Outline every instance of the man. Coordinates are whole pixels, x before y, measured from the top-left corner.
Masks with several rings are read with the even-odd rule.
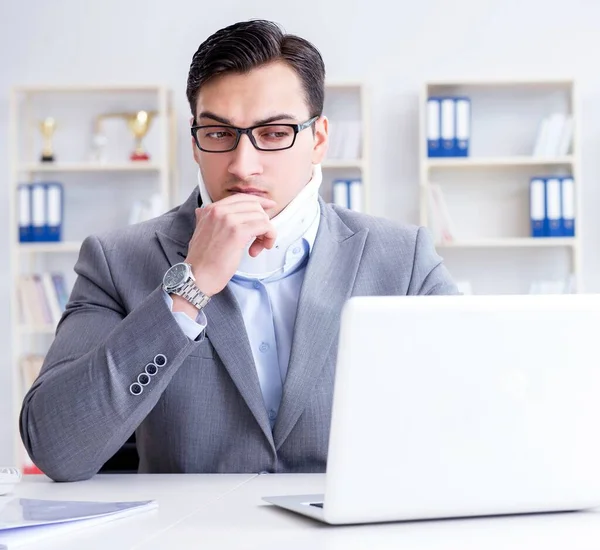
[[[85,239],[75,268],[78,278],[40,375],[25,397],[21,413],[21,436],[37,467],[56,480],[80,480],[92,477],[135,431],[142,472],[320,472],[325,471],[340,310],[350,295],[457,294],[457,290],[424,229],[406,226],[327,205],[319,198],[320,166],[328,146],[328,120],[323,114],[324,66],[318,51],[304,39],[283,34],[277,26],[265,20],[238,23],[215,33],[199,47],[191,63],[187,92],[192,112],[192,150],[198,169],[198,186],[183,205],[149,222]]]

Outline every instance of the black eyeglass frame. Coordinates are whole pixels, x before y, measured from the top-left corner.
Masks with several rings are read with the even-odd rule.
[[[320,115],[316,115],[302,123],[293,124],[289,123],[279,123],[261,124],[246,128],[240,128],[229,125],[220,125],[216,124],[206,125],[195,125],[191,127],[191,133],[198,148],[203,152],[216,153],[224,153],[232,151],[236,149],[243,134],[247,135],[253,146],[260,151],[272,152],[286,150],[292,148],[295,143],[298,133],[312,126],[318,119]],[[252,133],[253,130],[264,127],[288,127],[294,129],[294,135],[291,144],[285,147],[268,149],[259,147]],[[234,145],[228,149],[216,151],[202,148],[197,137],[197,131],[203,128],[223,128],[236,132],[236,139]]]

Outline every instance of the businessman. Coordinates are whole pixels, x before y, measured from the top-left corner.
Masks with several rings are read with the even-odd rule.
[[[325,70],[320,54],[306,39],[284,34],[276,24],[261,20],[237,23],[215,33],[200,45],[191,62],[187,86],[191,115],[191,144],[199,178],[187,201],[154,220],[85,239],[75,269],[78,278],[41,372],[24,399],[20,419],[21,438],[36,465],[50,477],[63,482],[93,477],[135,431],[141,472],[321,472],[325,471],[340,314],[344,302],[352,295],[406,295],[457,294],[456,287],[424,228],[396,223],[325,204],[319,194],[322,176],[320,166],[327,152],[329,123],[323,111]]]

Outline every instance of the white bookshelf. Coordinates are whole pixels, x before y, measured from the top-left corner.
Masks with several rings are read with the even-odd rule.
[[[350,81],[327,81],[325,88],[325,98],[324,113],[330,121],[330,137],[333,145],[338,122],[350,120],[360,122],[360,139],[357,157],[343,158],[335,154],[334,148],[330,146],[329,152],[322,164],[323,172],[323,179],[322,194],[327,202],[333,202],[331,183],[335,178],[360,178],[362,182],[362,212],[371,213],[370,183],[370,116],[368,92],[365,83]]]
[[[572,166],[575,161],[573,156],[560,157],[554,158],[538,158],[527,156],[514,156],[512,157],[493,157],[471,158],[428,158],[425,162],[425,167],[430,170],[434,169],[449,168],[504,168],[533,167]]]
[[[128,224],[129,199],[148,192],[159,194],[164,212],[174,205],[175,197],[176,119],[173,112],[171,91],[162,85],[98,85],[48,86],[16,86],[11,90],[10,111],[10,144],[11,178],[9,182],[9,207],[11,291],[10,313],[12,353],[10,362],[14,416],[12,422],[16,465],[27,466],[28,460],[20,439],[18,429],[18,416],[25,391],[20,366],[20,358],[27,353],[44,354],[50,345],[56,329],[55,323],[27,323],[22,320],[19,312],[18,283],[23,274],[45,271],[63,272],[74,280],[73,268],[83,239],[91,233]],[[61,242],[19,242],[17,185],[34,181],[58,181],[63,184],[65,223]],[[128,156],[133,148],[133,137],[124,120],[114,120],[111,129],[118,132],[113,138],[113,150],[108,149],[108,156],[100,161],[90,156],[91,135],[98,115],[117,112],[134,112],[142,109],[155,111],[156,116],[143,143],[150,155],[149,161],[131,161]],[[41,137],[36,124],[45,116],[55,116],[57,123],[55,143],[56,161],[40,163]]]
[[[69,253],[77,252],[80,250],[81,242],[77,241],[68,242],[67,240],[62,242],[34,243],[36,242],[28,243],[19,243],[16,249],[19,254],[28,254]]]
[[[38,174],[51,173],[84,172],[143,172],[154,171],[159,172],[164,168],[160,163],[141,161],[136,161],[136,163],[109,163],[105,164],[86,162],[57,163],[50,165],[39,163],[30,163],[19,166],[19,171],[27,173]]]
[[[420,207],[420,224],[433,227],[430,190],[434,183],[442,192],[455,229],[453,240],[436,239],[436,245],[451,272],[458,273],[459,280],[470,280],[470,272],[476,278],[485,277],[485,261],[496,260],[508,270],[514,270],[523,257],[519,250],[527,249],[533,263],[542,250],[549,273],[554,272],[567,250],[568,262],[564,269],[575,283],[576,291],[582,292],[581,231],[582,226],[579,118],[576,84],[572,79],[495,80],[427,81],[422,87],[419,105]],[[529,181],[533,176],[548,177],[572,175],[575,185],[575,237],[532,238],[529,232]],[[471,100],[471,139],[469,157],[429,158],[427,147],[427,98],[432,96],[468,96]],[[558,111],[573,115],[574,128],[571,149],[566,156],[533,156],[533,148],[542,118]],[[492,292],[514,293],[498,283]],[[527,287],[526,274],[522,275],[519,293]],[[536,278],[545,269],[536,265]],[[502,208],[507,210],[503,219]]]
[[[573,247],[577,246],[577,239],[573,238],[530,238],[525,237],[521,238],[499,238],[463,240],[444,242],[442,241],[437,243],[437,248],[520,248],[569,247]]]

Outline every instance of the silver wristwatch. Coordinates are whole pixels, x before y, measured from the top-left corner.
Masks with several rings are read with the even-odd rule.
[[[174,265],[168,269],[163,278],[163,288],[167,293],[179,295],[187,300],[199,310],[203,309],[211,299],[196,286],[191,264],[181,262]]]

